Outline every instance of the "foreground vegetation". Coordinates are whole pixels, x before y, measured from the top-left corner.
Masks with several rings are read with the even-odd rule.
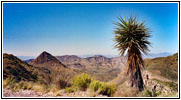
[[[37,81],[38,82],[17,81],[14,79],[6,78],[8,79],[3,80],[3,88],[8,88],[15,92],[21,90],[33,90],[37,92],[41,92],[45,93],[50,92],[54,92],[57,96],[61,94],[60,91],[61,89],[65,89],[65,92],[70,93],[78,91],[87,91],[85,90],[89,89],[93,92],[95,92],[99,94],[110,96],[113,96],[114,92],[115,94],[116,89],[115,85],[112,83],[101,82],[97,80],[93,79],[95,78],[90,77],[90,75],[83,73],[83,74],[75,76],[72,80],[72,84],[71,85],[60,89],[59,86],[58,86],[55,84],[48,85],[42,84],[41,83]]]
[[[113,96],[114,92],[115,94],[116,89],[115,85],[112,83],[101,82],[90,77],[90,75],[84,73],[82,74],[77,76],[76,75],[72,81],[72,86],[67,88],[66,87],[66,92],[74,92],[78,90],[80,90],[84,91],[88,89],[89,89],[94,92],[98,92],[96,93],[109,96]]]

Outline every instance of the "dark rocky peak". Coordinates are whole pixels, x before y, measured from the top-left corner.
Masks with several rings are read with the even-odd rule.
[[[55,62],[59,63],[58,59],[53,56],[49,53],[45,51],[41,53],[36,59],[31,62],[34,64],[41,64],[49,62]]]

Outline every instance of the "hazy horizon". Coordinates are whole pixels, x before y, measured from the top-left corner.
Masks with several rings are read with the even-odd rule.
[[[116,57],[120,57],[122,55],[116,54],[118,55],[110,55],[96,54],[92,54],[78,55],[75,54],[69,55],[64,54],[66,55],[55,55],[51,54],[54,56],[73,56],[71,55],[76,56],[77,56],[81,58],[85,58],[90,57],[97,56],[101,55],[99,56],[104,56],[108,58]],[[142,54],[143,58],[151,58],[160,57],[164,57],[169,56],[174,54],[176,53],[163,52],[161,53],[151,53],[147,55],[143,54],[143,56]],[[13,55],[16,56],[21,59],[24,60],[34,59],[38,57],[40,54],[36,55],[38,56],[21,56]],[[48,52],[48,53],[52,54],[49,52]]]
[[[114,47],[114,42],[113,40],[114,36],[113,31],[116,26],[112,23],[118,21],[117,17],[122,16],[128,17],[130,15],[136,16],[141,21],[145,21],[148,28],[150,28],[152,37],[148,40],[152,43],[152,47],[149,47],[151,53],[164,53],[162,52],[174,53],[178,52],[178,3],[3,3],[3,52],[13,54],[17,56],[38,56],[41,52],[46,51],[54,55],[100,55],[119,55],[119,52]]]
[[[50,52],[46,51],[47,52],[54,56],[63,56],[68,55],[72,56],[70,55],[83,56],[92,56],[97,55],[110,56],[120,56],[119,52],[118,54],[79,54],[81,55],[77,54],[63,54],[59,55],[53,54]],[[34,56],[32,55],[16,55],[12,53],[4,52],[2,53],[12,54],[16,56],[20,56],[31,57],[36,57],[40,55],[40,54],[44,52],[44,51],[43,51],[39,53]],[[179,52],[173,52],[175,53],[170,52],[166,52],[152,53],[151,52],[146,55],[157,54],[174,54]],[[145,55],[147,54],[142,54]]]

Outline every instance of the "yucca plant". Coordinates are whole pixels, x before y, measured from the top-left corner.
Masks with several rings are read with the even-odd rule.
[[[117,26],[115,30],[114,31],[115,36],[114,39],[116,43],[115,44],[115,49],[116,47],[119,51],[121,56],[123,56],[127,51],[127,57],[128,57],[126,66],[127,68],[127,74],[129,75],[130,79],[130,83],[131,87],[137,87],[140,91],[144,90],[143,83],[143,81],[140,68],[144,67],[144,62],[142,57],[142,53],[147,54],[149,50],[148,47],[148,45],[152,44],[148,41],[148,39],[150,36],[149,29],[146,27],[144,22],[138,22],[137,18],[132,16],[128,18],[123,17],[119,17],[119,22],[113,23]]]

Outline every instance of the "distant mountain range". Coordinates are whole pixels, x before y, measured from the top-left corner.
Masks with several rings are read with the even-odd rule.
[[[165,57],[171,55],[173,55],[173,53],[165,52],[161,53],[151,53],[147,55],[143,55],[143,58],[152,58],[161,57]],[[37,57],[33,56],[17,56],[18,58],[25,61],[26,60],[34,59]],[[81,58],[86,58],[94,56],[101,56],[101,55],[102,54],[95,54],[97,55],[92,54],[89,54],[85,55],[75,55]],[[102,55],[102,56],[104,56],[108,58],[120,57],[120,55]],[[64,56],[63,54],[62,56]],[[69,56],[71,56],[70,54]]]
[[[126,57],[120,57],[108,58],[104,56],[100,55],[96,55],[91,57],[83,58],[77,57],[79,56],[71,55],[66,55],[62,56],[56,56],[56,58],[66,66],[69,68],[79,70],[85,72],[94,76],[98,76],[100,77],[95,77],[98,79],[103,81],[107,81],[114,78],[115,76],[116,78],[116,75],[120,73],[120,71],[124,66],[125,68],[126,61]],[[109,76],[105,76],[108,74],[109,74]]]
[[[143,58],[151,58],[162,57],[166,57],[174,54],[172,53],[164,52],[162,53],[153,53],[146,55],[143,56]]]
[[[35,59],[37,57],[33,56],[16,56],[20,59],[23,60]]]

